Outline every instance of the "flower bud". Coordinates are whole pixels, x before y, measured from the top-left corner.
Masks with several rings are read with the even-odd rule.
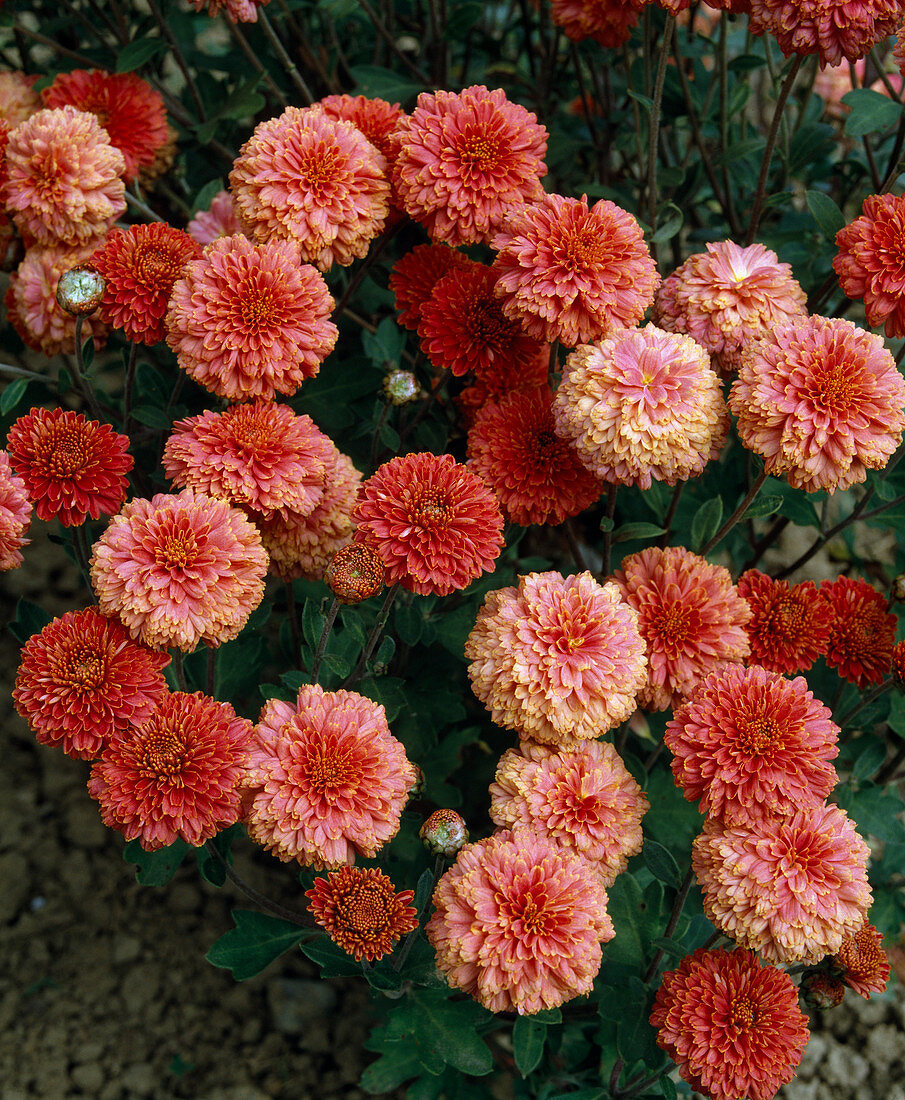
[[[413,373],[403,369],[393,369],[385,376],[383,384],[384,392],[387,399],[391,404],[399,406],[407,404],[417,399],[421,393],[421,386]]]
[[[838,1006],[843,1000],[845,993],[845,986],[842,981],[822,970],[810,970],[803,975],[800,985],[800,992],[805,1004],[809,1007],[825,1010]]]
[[[385,568],[382,561],[374,550],[365,544],[351,543],[334,554],[325,571],[324,579],[336,598],[343,604],[357,604],[371,597],[380,591],[385,581]]]
[[[103,276],[91,266],[81,265],[70,269],[59,278],[56,294],[57,302],[63,311],[75,317],[85,317],[95,312],[101,304],[106,286]]]
[[[890,596],[892,600],[899,602],[905,602],[905,573],[896,576],[893,581],[890,588]]]
[[[440,809],[431,814],[421,827],[419,835],[426,846],[432,853],[450,858],[456,854],[468,840],[468,833],[464,820],[456,811],[449,809]]]

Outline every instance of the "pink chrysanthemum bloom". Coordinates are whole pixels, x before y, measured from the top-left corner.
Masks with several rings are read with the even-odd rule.
[[[901,20],[896,30],[896,41],[892,51],[892,56],[897,66],[900,75],[905,81],[905,20]]]
[[[166,476],[180,488],[186,487],[249,509],[268,519],[279,511],[285,520],[291,512],[302,518],[311,513],[324,496],[327,465],[333,463],[334,446],[307,415],[295,415],[289,406],[260,401],[230,407],[220,414],[210,410],[176,422],[164,449],[162,461]]]
[[[746,626],[751,648],[749,663],[790,675],[808,669],[825,653],[829,643],[834,616],[831,607],[811,580],[790,587],[788,582],[771,578],[755,569],[742,573],[737,583],[738,592],[752,610],[752,617]]]
[[[389,208],[390,184],[386,177],[386,159],[351,122],[335,121],[320,109],[288,107],[280,116],[259,124],[240,152],[229,177],[236,212],[247,233],[259,244],[279,238],[296,241],[303,260],[326,272],[334,263],[346,266],[366,254],[371,240],[383,230]]]
[[[24,559],[19,550],[31,541],[23,536],[30,523],[32,508],[24,481],[13,472],[9,457],[5,451],[0,450],[0,571],[6,571],[19,567]]]
[[[548,345],[540,345],[537,356],[530,363],[516,365],[509,361],[502,362],[496,368],[479,371],[471,384],[464,386],[454,400],[467,427],[472,425],[479,411],[486,406],[502,400],[511,394],[520,393],[526,394],[539,390],[547,391],[548,386],[550,352]]]
[[[308,908],[333,941],[358,961],[364,958],[371,962],[389,955],[400,938],[418,927],[418,912],[411,904],[415,892],[408,890],[397,893],[391,879],[376,868],[364,869],[346,866],[324,877],[317,877],[313,887],[304,894],[310,899]]]
[[[468,269],[478,265],[463,253],[441,243],[417,245],[395,263],[389,277],[389,288],[395,296],[395,307],[399,314],[398,321],[403,327],[416,331],[420,323],[422,307],[431,300],[434,287],[446,275],[453,270]]]
[[[300,689],[295,705],[274,701],[267,702],[262,712],[244,786],[245,822],[250,837],[285,862],[294,861],[320,869],[354,863],[357,855],[370,858],[397,833],[409,790],[415,784],[417,772],[406,757],[404,747],[390,732],[383,707],[352,691],[327,692],[316,685]]]
[[[638,705],[645,709],[664,710],[683,701],[706,675],[731,663],[743,661],[749,654],[749,643],[744,629],[752,613],[746,602],[739,596],[728,571],[681,547],[651,548],[625,558],[613,578],[629,605],[637,611],[639,630],[647,645],[649,665],[647,682],[640,693]]]
[[[186,489],[177,495],[157,494],[150,501],[139,497],[126,504],[94,545],[91,562],[91,579],[102,613],[118,616],[133,636],[151,646],[176,647],[189,652],[202,640],[213,648],[236,637],[263,597],[267,558],[257,529],[235,507]]]
[[[236,215],[232,197],[228,191],[222,190],[213,197],[207,210],[198,212],[188,223],[186,231],[199,245],[203,246],[223,237],[239,235],[242,231],[239,220]]]
[[[198,383],[219,396],[237,401],[255,397],[272,398],[277,393],[292,395],[306,378],[314,377],[335,344],[339,332],[329,316],[335,304],[320,273],[303,261],[296,242],[275,240],[267,244],[254,244],[243,235],[220,238],[208,246],[200,259],[191,261],[174,285],[166,318],[167,342],[175,352],[180,366]]]
[[[33,85],[39,79],[37,74],[26,74],[20,71],[2,71],[0,75],[0,118],[11,130],[40,110],[42,105],[40,94],[33,90]]]
[[[905,337],[905,197],[888,194],[867,196],[863,203],[861,215],[836,233],[836,241],[839,251],[832,263],[843,290],[849,298],[863,300],[868,323],[874,328],[884,324],[887,337]]]
[[[734,372],[740,366],[743,350],[751,340],[774,327],[806,316],[806,297],[787,263],[780,263],[776,254],[759,243],[742,247],[728,240],[706,244],[706,252],[694,254],[662,282],[655,298],[652,315],[655,324],[668,331],[687,334],[713,355],[724,374]]]
[[[28,723],[40,744],[59,747],[76,760],[98,758],[109,739],[145,722],[168,689],[162,671],[170,662],[169,654],[150,649],[133,641],[121,623],[91,608],[65,613],[28,639],[23,648],[13,696],[17,711]]]
[[[491,242],[498,254],[493,266],[505,314],[522,322],[528,332],[539,339],[571,347],[609,336],[615,329],[637,325],[652,302],[660,279],[636,219],[609,200],[600,200],[589,208],[586,197],[579,199],[550,194],[534,205],[525,205],[511,214]]]
[[[866,922],[857,932],[845,939],[832,960],[833,965],[842,971],[842,980],[848,986],[867,1000],[873,992],[883,993],[886,989],[890,971],[889,960],[882,946],[882,937],[874,925]]]
[[[390,136],[405,114],[398,102],[393,104],[381,98],[341,94],[325,96],[315,104],[333,120],[352,122],[365,137],[386,158],[389,176],[396,150]]]
[[[867,469],[883,469],[900,443],[905,425],[905,383],[882,339],[846,320],[813,317],[777,328],[750,348],[731,390],[728,406],[738,418],[738,431],[743,445],[763,457],[767,473],[806,491],[846,489],[865,480]]]
[[[93,114],[66,107],[39,111],[10,132],[6,152],[7,181],[4,191],[6,209],[20,231],[40,244],[82,245],[99,238],[125,210],[123,174],[126,164],[121,152],[112,145]]]
[[[692,867],[703,892],[704,911],[716,927],[740,944],[756,951],[768,962],[815,963],[838,951],[844,939],[861,929],[872,900],[866,869],[870,851],[843,810],[834,805],[801,810],[790,818],[763,817],[753,826],[728,826],[710,819],[692,845]]]
[[[700,948],[682,960],[677,969],[664,973],[649,1021],[658,1032],[657,1043],[678,1066],[680,1076],[709,1100],[772,1100],[780,1087],[792,1080],[809,1038],[808,1020],[798,1007],[798,990],[784,970],[762,964],[749,951]]]
[[[232,23],[238,23],[257,22],[258,14],[258,7],[266,6],[269,0],[189,0],[197,12],[205,10],[210,17],[214,18],[223,10]]]
[[[527,741],[505,753],[498,764],[495,781],[490,787],[491,802],[490,817],[498,827],[508,828],[525,826],[553,839],[592,862],[604,886],[610,886],[627,867],[628,859],[642,850],[643,840],[641,822],[650,802],[625,767],[613,745],[592,740],[569,752]]]
[[[820,808],[839,779],[830,761],[838,755],[838,726],[832,721],[830,710],[814,697],[802,676],[789,681],[780,674],[758,667],[745,668],[735,665],[710,673],[667,724],[664,741],[673,755],[672,768],[676,784],[683,789],[687,801],[699,801],[700,811],[729,825],[744,825],[755,829],[765,816],[789,817],[800,810]]]
[[[170,845],[178,838],[196,847],[238,821],[242,809],[237,786],[245,773],[253,738],[253,723],[236,715],[230,703],[216,701],[198,692],[191,694],[177,692],[165,695],[146,721],[111,735],[100,760],[93,765],[87,791],[99,802],[103,822],[150,852]]]
[[[555,571],[521,576],[517,585],[488,592],[465,646],[473,692],[490,711],[493,722],[532,739],[569,749],[596,738],[628,718],[636,708],[636,696],[646,682],[647,666],[644,642],[639,633],[637,614],[622,600],[615,584],[599,585],[588,572],[564,577]]]
[[[585,468],[572,444],[556,434],[552,408],[553,394],[548,386],[521,393],[516,392],[479,410],[468,434],[468,465],[493,489],[509,521],[526,526],[532,524],[560,524],[568,517],[576,515],[599,499],[602,491],[601,481]]]
[[[866,56],[873,46],[895,32],[902,19],[902,6],[899,0],[807,0],[750,0],[749,29],[755,35],[774,34],[784,54],[818,55],[820,66],[835,65],[844,60],[854,62]]]
[[[463,990],[493,1012],[510,1011],[531,1014],[554,1007],[590,991],[602,961],[601,945],[616,934],[606,908],[608,898],[599,877],[588,862],[549,837],[529,829],[501,830],[488,839],[462,847],[452,867],[441,878],[432,897],[435,910],[424,931],[437,954],[437,965],[451,986]]]
[[[403,588],[419,594],[445,595],[463,588],[485,572],[490,572],[503,546],[503,520],[498,501],[481,478],[447,454],[439,456],[424,452],[397,457],[382,465],[363,485],[354,517],[358,525],[357,539],[370,545],[381,556],[387,571],[387,584],[401,583]]]
[[[606,48],[616,48],[627,41],[633,27],[637,25],[640,13],[650,0],[552,0],[552,21],[562,28],[567,38],[577,42],[592,38]]]
[[[539,200],[544,193],[539,181],[546,173],[547,130],[532,112],[509,100],[502,89],[489,90],[481,84],[456,92],[420,93],[415,110],[400,121],[391,138],[398,151],[393,168],[393,183],[400,203],[408,215],[425,226],[432,239],[452,245],[487,243],[510,209]]]
[[[729,418],[719,378],[710,367],[709,356],[693,339],[648,325],[641,329],[623,329],[598,344],[581,346],[569,354],[553,408],[557,433],[571,441],[584,465],[603,481],[649,488],[653,478],[671,485],[699,475],[708,461],[718,456],[728,432]]]
[[[836,581],[823,580],[819,592],[829,603],[832,613],[831,632],[825,655],[827,665],[837,670],[839,675],[862,689],[871,684],[879,684],[890,671],[897,626],[897,617],[888,612],[886,598],[866,581],[839,575]]]

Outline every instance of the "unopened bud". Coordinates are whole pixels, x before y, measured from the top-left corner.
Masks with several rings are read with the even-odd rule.
[[[375,551],[365,544],[351,543],[334,554],[325,571],[324,579],[336,598],[343,604],[357,604],[373,596],[381,590],[385,581],[385,568],[382,561]]]
[[[417,399],[421,393],[421,386],[414,374],[410,371],[402,369],[393,369],[385,376],[383,384],[384,392],[387,399],[391,404],[399,406],[407,404]]]
[[[800,992],[805,1004],[810,1007],[825,1010],[836,1007],[841,1004],[845,994],[845,985],[841,980],[821,970],[813,970],[805,973],[800,983]]]
[[[440,809],[431,814],[422,825],[419,835],[426,846],[432,853],[447,857],[453,857],[468,840],[468,832],[463,818],[456,811],[449,809]]]
[[[56,293],[57,302],[63,311],[75,317],[85,317],[95,312],[102,302],[106,285],[104,278],[96,269],[86,264],[69,270],[60,277]]]
[[[890,588],[890,596],[894,601],[905,602],[905,573],[895,576]]]

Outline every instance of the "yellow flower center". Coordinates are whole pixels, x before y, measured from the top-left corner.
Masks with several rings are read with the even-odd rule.
[[[184,765],[186,754],[186,745],[178,730],[167,727],[153,729],[145,737],[141,762],[144,769],[157,775],[175,776],[180,773]]]
[[[106,677],[106,662],[104,656],[93,650],[85,648],[77,648],[68,653],[64,659],[59,675],[74,684],[93,689],[97,688],[104,684]]]
[[[63,478],[72,476],[84,468],[88,461],[88,449],[83,432],[77,427],[59,429],[40,449],[43,454],[48,474],[54,477]]]

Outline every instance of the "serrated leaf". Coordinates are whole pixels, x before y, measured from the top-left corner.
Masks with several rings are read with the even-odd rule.
[[[514,1022],[512,1038],[515,1065],[521,1075],[524,1079],[537,1068],[543,1056],[547,1031],[546,1025],[529,1016],[518,1016]]]
[[[162,409],[147,405],[141,405],[132,409],[131,413],[132,419],[144,425],[157,430],[169,430],[172,425],[171,417]]]
[[[648,868],[655,878],[673,888],[677,889],[681,882],[681,874],[673,856],[665,847],[650,838],[645,838],[642,855]]]
[[[416,1054],[398,1043],[382,1054],[380,1058],[365,1069],[360,1080],[361,1088],[372,1095],[385,1096],[397,1088],[410,1078],[421,1074],[421,1064]]]
[[[142,848],[138,840],[128,841],[123,850],[123,859],[137,865],[136,878],[141,885],[150,886],[164,886],[170,881],[183,861],[191,846],[178,838],[174,843],[164,848],[151,852]]]
[[[699,548],[706,544],[719,529],[723,514],[723,504],[720,497],[713,497],[702,505],[696,512],[691,525],[691,543],[694,547]]]
[[[128,43],[120,52],[117,58],[116,71],[119,74],[131,72],[143,66],[154,57],[165,52],[166,44],[161,38],[141,38]]]
[[[612,542],[616,543],[625,541],[657,538],[664,533],[665,529],[654,524],[643,522],[635,522],[622,525],[613,533]]]
[[[278,957],[295,945],[305,936],[310,934],[309,930],[299,925],[256,911],[238,909],[231,911],[235,927],[219,938],[211,947],[206,956],[207,961],[218,967],[231,970],[236,980],[245,980],[259,973]]]
[[[808,208],[824,236],[834,243],[837,232],[846,225],[844,215],[838,206],[828,195],[816,190],[807,190],[805,196]]]
[[[852,110],[844,125],[845,135],[851,137],[862,137],[868,134],[885,130],[897,122],[903,111],[903,105],[872,89],[863,88],[850,91],[842,97],[842,102]]]
[[[6,415],[15,409],[24,396],[28,386],[28,379],[17,378],[6,386],[0,396],[0,413]]]

